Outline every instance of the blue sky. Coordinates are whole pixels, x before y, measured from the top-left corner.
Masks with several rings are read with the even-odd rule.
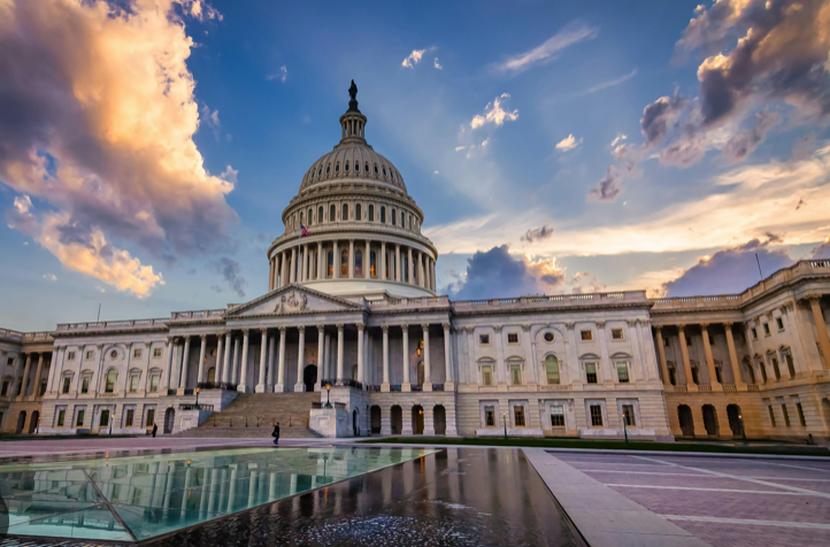
[[[425,216],[424,231],[439,246],[438,286],[456,298],[599,290],[648,289],[652,296],[737,292],[757,281],[756,252],[767,272],[822,253],[830,230],[828,170],[828,31],[813,23],[828,15],[827,2],[805,2],[799,12],[785,2],[771,2],[764,20],[756,13],[764,3],[723,1],[696,9],[697,2],[396,2],[302,3],[142,0],[114,5],[44,0],[41,15],[14,1],[0,30],[0,74],[14,82],[0,97],[0,167],[0,208],[7,213],[0,234],[1,325],[22,330],[53,328],[56,323],[95,320],[100,302],[103,319],[167,316],[171,310],[217,308],[256,297],[267,289],[267,244],[284,231],[280,216],[312,162],[336,144],[350,79],[357,81],[361,111],[368,117],[367,141],[396,165]],[[730,55],[749,28],[767,34],[750,68],[736,65]],[[790,70],[787,66],[814,65],[819,75],[808,82]],[[35,67],[54,67],[62,77],[43,76]],[[739,68],[751,85],[737,87]],[[803,39],[796,44],[781,37],[794,32]],[[732,99],[723,107],[724,88]]]

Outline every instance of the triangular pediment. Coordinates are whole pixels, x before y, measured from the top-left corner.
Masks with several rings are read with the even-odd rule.
[[[237,318],[254,316],[312,314],[322,312],[357,312],[366,309],[362,305],[337,297],[296,285],[289,285],[266,294],[247,303],[236,306],[226,313],[227,318]]]

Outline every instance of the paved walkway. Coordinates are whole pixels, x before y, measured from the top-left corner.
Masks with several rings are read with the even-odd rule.
[[[760,458],[740,459],[701,455],[693,456],[679,456],[664,454],[641,455],[565,453],[551,450],[548,454],[552,462],[560,462],[667,520],[705,542],[720,547],[769,547],[787,545],[830,545],[830,462]],[[552,488],[554,495],[559,498],[556,490]]]

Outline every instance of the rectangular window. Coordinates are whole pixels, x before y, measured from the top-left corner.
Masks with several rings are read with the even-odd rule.
[[[717,382],[722,384],[723,383],[722,376],[722,371],[721,367],[717,366],[715,369],[716,376],[717,380]]]
[[[137,348],[133,350],[133,358],[141,358],[142,354],[142,350],[139,348]]]
[[[81,393],[85,393],[84,394],[89,392],[90,377],[89,375],[85,375],[82,380],[82,386]]]
[[[492,367],[489,365],[482,365],[482,385],[487,386],[492,386]]]
[[[77,411],[76,422],[76,427],[83,427],[84,422],[85,410],[86,409],[81,409]]]
[[[629,379],[628,362],[617,362],[616,366],[618,374],[618,378],[620,383],[629,383]]]
[[[758,339],[758,336],[756,328],[753,327],[751,330],[752,338],[756,340]]]
[[[552,405],[551,408],[551,423],[552,427],[565,427],[564,412],[564,408],[560,405]]]
[[[521,365],[514,364],[510,366],[511,374],[511,381],[512,385],[522,385]]]
[[[587,384],[597,384],[597,379],[596,364],[594,363],[585,363],[586,379]]]
[[[9,357],[7,360],[7,366],[11,366],[10,367],[14,365],[14,359],[13,357]]]
[[[796,406],[796,407],[800,423],[802,427],[806,427],[806,421],[801,403],[797,401]]]
[[[484,409],[485,425],[487,427],[495,427],[495,416],[494,407],[490,406],[486,406]]]
[[[61,409],[58,413],[57,422],[57,427],[63,427],[65,422],[65,417],[66,411],[65,409]]]
[[[134,409],[130,408],[132,409],[127,409],[125,416],[125,427],[131,427],[133,426],[134,416]]]
[[[776,320],[777,327],[779,331],[783,331],[784,329],[784,325],[783,320],[781,317],[777,317]]]
[[[584,330],[580,331],[581,341],[592,341],[592,331],[590,330]]]
[[[134,487],[133,491],[132,500],[132,505],[137,506],[141,505],[140,504],[142,493],[142,489],[138,487]]]
[[[613,328],[615,329],[611,329],[612,335],[612,339],[618,341],[624,340],[623,329],[619,328]]]
[[[769,416],[772,427],[776,427],[776,422],[773,407],[774,406],[770,405],[768,407]]]
[[[68,394],[70,389],[71,378],[70,377],[66,377],[63,379],[62,394]]]
[[[479,341],[480,345],[489,345],[490,341],[489,334],[481,334],[479,337]]]
[[[765,336],[769,336],[770,334],[770,329],[768,323],[764,323],[763,326]]]
[[[162,355],[162,349],[160,348],[154,348],[153,351],[153,357],[156,358],[160,358]]]
[[[102,410],[100,415],[99,426],[100,427],[106,427],[109,425],[110,411],[108,410]]]
[[[151,408],[147,410],[146,426],[151,428],[154,424],[154,417],[155,409]]]
[[[514,427],[525,427],[525,417],[524,406],[518,405],[513,407],[514,415]]]
[[[676,369],[672,367],[673,368],[669,368],[669,374],[670,384],[673,385],[677,385],[676,370]]]
[[[92,350],[87,350],[85,354],[85,359],[88,360],[92,360],[94,356],[94,351]]]
[[[623,418],[626,426],[631,427],[636,427],[636,423],[634,407],[633,405],[622,405],[623,414]]]
[[[791,426],[789,417],[788,410],[785,404],[781,404],[781,408],[785,426],[790,427]]]
[[[159,374],[157,373],[153,373],[150,377],[150,392],[157,392],[158,390],[159,378]]]
[[[791,353],[788,352],[784,354],[784,357],[787,365],[790,378],[795,378],[795,371],[793,358]]]
[[[594,427],[602,427],[603,423],[602,414],[602,409],[600,405],[591,405],[590,407],[591,425]]]
[[[137,392],[138,388],[139,379],[139,375],[138,374],[134,374],[130,376],[130,382],[129,391],[133,393]]]
[[[697,367],[692,367],[692,377],[693,383],[697,384],[701,383],[699,381],[699,371]]]
[[[2,384],[2,388],[0,390],[0,396],[7,396],[10,383],[8,380],[4,380]]]
[[[75,358],[75,352],[73,351],[68,351],[67,354],[66,359],[69,361],[73,361]]]
[[[508,333],[508,343],[511,344],[518,344],[518,333]]]

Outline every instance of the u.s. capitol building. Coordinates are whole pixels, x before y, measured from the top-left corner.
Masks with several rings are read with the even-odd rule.
[[[282,215],[285,231],[268,247],[269,292],[251,301],[216,310],[173,312],[168,318],[61,324],[54,331],[34,333],[0,330],[0,431],[47,434],[103,433],[144,434],[155,422],[163,435],[219,423],[223,431],[270,424],[280,418],[280,405],[296,400],[308,410],[303,419],[281,419],[325,435],[376,434],[474,436],[507,435],[607,437],[636,436],[640,438],[705,437],[830,438],[830,342],[826,320],[830,282],[830,261],[804,261],[778,272],[738,295],[650,300],[640,291],[456,301],[436,293],[437,248],[420,232],[425,215],[409,195],[401,173],[365,141],[366,117],[358,110],[354,87],[348,111],[340,117],[340,142],[311,166]],[[241,402],[259,411],[223,422]]]

